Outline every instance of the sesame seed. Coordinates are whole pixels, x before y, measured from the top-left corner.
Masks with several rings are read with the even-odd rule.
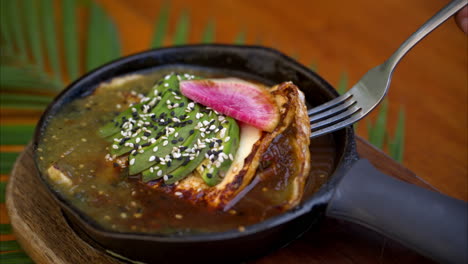
[[[163,146],[165,146],[169,143],[168,140],[166,140],[163,142]]]
[[[155,156],[151,156],[149,159],[150,163],[151,162],[155,160]]]
[[[169,85],[170,84],[166,83],[165,82],[164,87],[169,87]]]
[[[113,149],[118,149],[119,148],[118,145],[112,145]]]
[[[135,162],[135,158],[132,158],[130,161],[130,165],[133,165]]]
[[[183,215],[179,214],[175,214],[175,218],[178,219],[182,219],[183,217]]]
[[[156,146],[153,148],[153,152],[157,152],[158,150],[158,146]]]
[[[168,180],[168,176],[166,175],[163,176],[164,181],[167,181]]]
[[[182,193],[177,191],[178,192],[173,193],[177,196],[183,196],[183,194]]]
[[[160,169],[157,173],[157,176],[161,176],[162,175],[162,171]]]
[[[139,138],[140,137],[136,138],[136,143],[138,143],[142,140]]]

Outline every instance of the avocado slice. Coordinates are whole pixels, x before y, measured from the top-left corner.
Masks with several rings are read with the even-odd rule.
[[[185,126],[179,128],[167,137],[162,137],[153,144],[145,149],[145,152],[136,154],[134,164],[130,166],[129,173],[131,175],[139,173],[158,163],[160,158],[165,158],[172,154],[175,148],[181,147],[184,149],[192,148],[197,142],[196,141],[202,134],[199,128],[204,126],[203,124],[208,122],[212,119],[214,120],[215,115],[213,112],[200,116],[200,106],[196,104],[193,111],[189,113]],[[175,168],[179,163],[182,164],[181,157],[177,157],[175,158],[171,158],[171,162],[167,164],[167,167]],[[196,119],[198,115],[199,119]],[[157,154],[157,159],[155,154]]]
[[[155,98],[157,98],[163,93],[170,88],[174,86],[174,82],[177,81],[177,90],[178,88],[178,80],[177,75],[173,74],[165,76],[165,79],[161,80],[156,84],[152,88],[147,96],[150,100],[143,102],[135,104],[125,110],[119,114],[114,118],[99,129],[98,134],[104,138],[108,138],[115,134],[119,133],[121,129],[121,125],[127,120],[132,117],[133,108],[138,109],[140,112],[144,104],[149,104],[146,102],[151,102]],[[153,107],[156,107],[161,100],[156,99],[154,103]]]
[[[202,116],[199,120],[200,124],[204,124],[201,128],[193,130],[193,134],[189,136],[182,146],[183,151],[176,157],[172,156],[171,161],[157,164],[151,168],[142,172],[142,177],[143,181],[148,181],[163,177],[165,174],[170,180],[176,176],[174,182],[184,177],[193,171],[204,158],[205,154],[208,150],[208,145],[204,142],[214,137],[215,133],[214,131],[217,127],[217,123],[214,112],[210,112],[210,114]],[[172,172],[182,167],[187,173],[182,175],[179,169],[177,175],[175,175]],[[193,154],[198,152],[198,156]],[[188,155],[192,154],[192,159]],[[197,166],[192,165],[196,162]],[[187,167],[188,163],[192,166]],[[167,157],[162,155],[161,155],[161,157]],[[195,152],[191,151],[195,149]]]
[[[217,136],[218,140],[207,153],[208,158],[205,159],[197,168],[206,184],[210,186],[213,186],[221,182],[231,165],[239,145],[239,127],[236,121],[230,117],[226,117],[221,123],[222,128]]]
[[[113,155],[119,156],[124,154],[133,150],[140,151],[139,146],[145,147],[153,143],[156,139],[160,137],[167,127],[171,127],[176,124],[173,120],[173,118],[178,118],[184,114],[188,104],[188,99],[174,94],[172,89],[165,92],[160,103],[158,105],[151,113],[145,121],[146,125],[143,122],[142,126],[136,128],[136,136],[127,137],[123,137],[120,133],[114,136],[117,140],[112,140],[120,143],[112,145],[110,152]],[[175,103],[177,106],[169,110],[167,102]]]

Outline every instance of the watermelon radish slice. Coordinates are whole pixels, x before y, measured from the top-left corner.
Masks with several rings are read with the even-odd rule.
[[[208,79],[184,81],[180,81],[180,90],[182,94],[196,102],[209,107],[219,112],[235,119],[241,121],[268,132],[272,132],[279,122],[279,110],[273,97],[265,87],[238,79],[231,78],[225,79]]]

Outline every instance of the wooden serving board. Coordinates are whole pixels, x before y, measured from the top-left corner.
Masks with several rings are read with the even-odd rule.
[[[8,211],[15,235],[25,251],[38,263],[56,263],[60,264],[95,263],[105,264],[121,262],[101,251],[92,247],[75,234],[67,224],[60,209],[46,191],[35,175],[35,168],[32,157],[32,149],[29,145],[18,159],[10,177],[7,190],[7,205]],[[252,261],[251,263],[416,263],[431,263],[433,262],[374,232],[353,224],[327,218],[320,226],[308,232],[288,246],[262,258]],[[358,150],[361,156],[368,159],[383,172],[405,181],[413,183],[428,188],[432,188],[411,172],[363,140],[358,138]]]

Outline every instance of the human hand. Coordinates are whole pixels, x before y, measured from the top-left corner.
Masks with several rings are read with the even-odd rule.
[[[463,9],[458,12],[455,16],[455,20],[459,28],[466,34],[468,34],[468,6],[465,6]]]

